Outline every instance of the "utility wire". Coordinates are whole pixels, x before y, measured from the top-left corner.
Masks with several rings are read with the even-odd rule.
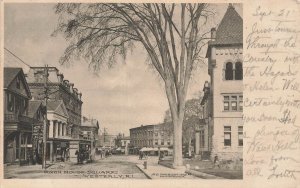
[[[3,48],[10,53],[12,55],[22,62],[24,64],[31,68],[31,66],[23,61],[23,60],[16,55],[5,47]]]

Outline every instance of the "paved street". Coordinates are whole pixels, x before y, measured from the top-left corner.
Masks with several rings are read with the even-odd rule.
[[[63,179],[76,178],[80,179],[81,178],[107,178],[130,179],[144,179],[148,178],[136,167],[136,164],[141,164],[144,162],[142,160],[138,160],[138,156],[111,156],[104,159],[98,159],[92,163],[83,164],[61,163],[57,163],[47,168],[45,171],[41,169],[41,165],[20,166],[16,165],[5,166],[5,178],[19,178],[23,179],[30,178]],[[149,164],[157,162],[157,157],[149,158]]]

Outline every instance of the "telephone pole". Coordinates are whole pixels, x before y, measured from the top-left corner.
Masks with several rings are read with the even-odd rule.
[[[48,92],[48,84],[47,86],[48,78],[48,65],[45,65],[44,74],[44,82],[45,94],[44,98],[45,110],[44,118],[43,133],[43,157],[42,162],[43,160],[42,167],[44,170],[46,167],[46,156],[47,140],[47,128],[48,124],[47,113],[47,108]]]

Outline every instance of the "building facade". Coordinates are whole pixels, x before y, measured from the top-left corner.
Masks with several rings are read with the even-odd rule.
[[[212,158],[217,155],[220,159],[227,159],[242,158],[243,144],[243,122],[242,118],[243,106],[243,67],[242,63],[243,57],[243,21],[240,15],[236,11],[234,7],[230,4],[224,16],[217,29],[213,28],[211,30],[211,40],[208,44],[208,48],[206,56],[208,59],[208,73],[210,77],[210,85],[207,97],[208,100],[203,102],[207,109],[208,113],[206,115],[208,130],[212,130],[208,135],[208,131],[204,132],[204,140],[212,145],[204,145],[205,148],[211,152],[210,157]],[[204,144],[200,142],[200,146]]]
[[[66,108],[68,115],[68,125],[70,128],[70,133],[74,139],[79,139],[79,132],[80,134],[79,126],[81,125],[82,107],[82,102],[81,98],[82,94],[78,90],[78,89],[74,87],[74,84],[69,81],[64,79],[64,75],[60,73],[56,67],[48,67],[48,83],[47,83],[49,90],[48,89],[49,97],[49,101],[55,101],[62,100]],[[31,67],[28,72],[26,77],[31,93],[33,100],[43,100],[45,95],[44,94],[45,89],[44,86],[44,73],[45,67]]]
[[[131,148],[130,148],[132,153],[137,153],[140,149],[144,147],[151,148],[172,148],[173,144],[173,130],[172,123],[169,122],[155,125],[142,125],[139,127],[134,128],[130,129],[130,144]]]
[[[42,145],[43,139],[43,131],[45,112],[45,107],[42,102],[43,101],[38,101],[30,100],[29,103],[28,116],[34,120],[33,124],[32,135],[32,149],[34,153],[33,155],[33,159],[34,163],[37,163],[42,164],[42,160],[43,144]]]
[[[21,163],[19,164],[27,163],[33,158],[32,143],[32,139],[33,119],[28,116],[28,111],[29,101],[31,98],[31,94],[22,69],[20,68],[4,68],[4,99],[3,103],[4,107],[3,109],[4,113],[4,163]]]
[[[63,101],[59,100],[57,101],[48,101],[47,106],[47,113],[48,125],[47,130],[48,136],[47,140],[46,159],[52,162],[68,160],[70,156],[68,150],[70,141],[73,140],[70,133],[68,123],[68,119],[69,117],[65,106],[64,105]]]
[[[115,141],[117,150],[117,152],[123,154],[128,155],[129,153],[130,141],[130,137],[128,136],[124,136],[124,134],[119,134],[116,139]]]
[[[47,132],[48,130],[47,153],[47,160],[54,162],[60,160],[69,160],[73,162],[77,161],[76,151],[81,147],[85,147],[91,144],[89,142],[80,138],[81,131],[80,131],[82,112],[82,102],[81,98],[82,94],[74,86],[74,84],[69,82],[69,80],[64,79],[64,75],[60,73],[56,67],[47,67],[48,77],[47,85],[48,99],[47,111],[48,119],[48,125]],[[45,67],[30,67],[26,77],[33,100],[44,100],[45,94],[44,77],[45,79]]]
[[[98,134],[99,132],[99,124],[98,120],[92,118],[88,118],[83,116],[82,118],[82,122],[80,128],[80,134],[79,136],[80,140],[84,140],[90,143],[86,146],[88,146],[90,151],[91,151],[91,155],[92,159],[94,159],[95,153],[96,144],[98,140],[99,136]]]
[[[212,148],[212,143],[213,127],[211,123],[212,111],[212,103],[210,90],[210,86],[209,82],[206,81],[203,88],[203,96],[201,100],[202,113],[200,119],[199,126],[198,124],[195,128],[195,153],[196,155],[200,155],[202,159],[210,159],[211,152]]]

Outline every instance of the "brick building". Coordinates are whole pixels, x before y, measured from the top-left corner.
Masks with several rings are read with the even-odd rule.
[[[139,127],[134,128],[130,129],[130,137],[131,153],[137,153],[142,147],[153,148],[157,151],[158,148],[171,148],[173,145],[173,128],[172,123],[167,122],[169,123],[165,123],[154,125],[142,125]]]
[[[47,142],[47,160],[53,161],[61,160],[65,160],[66,156],[68,156],[67,158],[74,162],[76,161],[76,152],[82,144],[85,147],[90,145],[90,142],[85,141],[84,139],[80,139],[80,129],[81,123],[82,103],[81,97],[82,95],[74,85],[67,80],[65,80],[63,74],[59,73],[59,70],[55,67],[48,67],[48,92],[49,96],[47,108],[48,112],[47,113],[49,117],[48,120],[49,124],[48,129],[49,138]],[[45,96],[44,94],[45,90],[44,83],[44,79],[45,67],[30,67],[26,77],[33,100],[43,100]]]
[[[63,74],[59,73],[59,70],[55,67],[48,67],[48,71],[49,77],[48,76],[49,97],[49,101],[55,101],[62,100],[66,108],[69,117],[67,126],[70,127],[70,133],[72,136],[72,138],[79,139],[79,127],[81,124],[82,102],[81,98],[82,94],[73,86],[75,85],[68,80],[65,80]],[[45,89],[44,86],[44,71],[45,67],[31,67],[28,72],[26,77],[30,90],[33,100],[43,100],[44,96],[43,94]]]
[[[216,154],[221,159],[225,159],[242,158],[243,144],[243,122],[242,118],[243,104],[243,70],[242,66],[243,52],[243,20],[232,5],[229,5],[225,14],[217,29],[213,28],[211,30],[211,41],[209,41],[206,57],[208,60],[208,73],[210,77],[210,86],[205,88],[207,97],[204,97],[203,105],[207,108],[204,118],[209,129],[204,129],[204,138],[203,140],[198,132],[197,139],[203,147],[203,151],[207,150],[207,151],[211,152],[209,157],[213,158]],[[201,140],[205,142],[201,144]]]

